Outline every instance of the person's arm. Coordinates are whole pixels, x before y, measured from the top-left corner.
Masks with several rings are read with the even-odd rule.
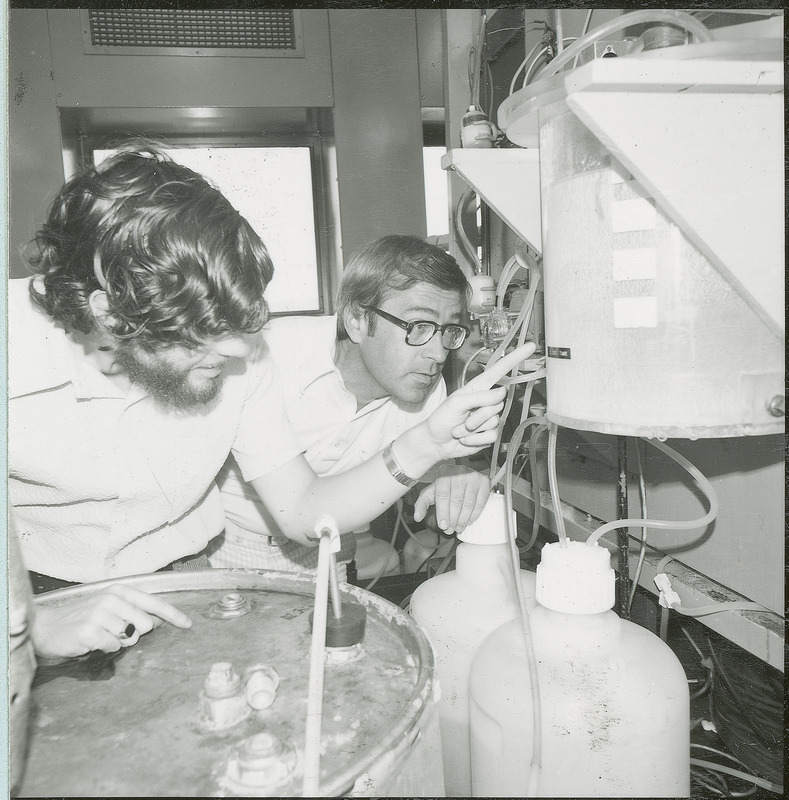
[[[352,470],[328,477],[318,478],[302,456],[293,459],[274,472],[250,481],[266,508],[270,522],[285,535],[304,544],[314,543],[314,524],[324,514],[331,514],[341,530],[351,530],[367,523],[378,516],[406,492],[408,487],[395,480],[384,462],[382,455],[378,454]],[[497,434],[498,416],[503,407],[505,388],[490,388],[514,367],[534,352],[534,343],[529,343],[513,351],[446,399],[430,417],[396,439],[392,446],[392,453],[405,475],[417,479],[440,462],[472,454],[494,442]]]

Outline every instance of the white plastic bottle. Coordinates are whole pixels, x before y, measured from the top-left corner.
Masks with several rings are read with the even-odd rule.
[[[443,558],[449,553],[454,542],[452,537],[430,529],[426,529],[417,532],[408,538],[403,548],[403,570],[405,574],[413,574],[426,569],[426,562],[432,558]]]
[[[477,647],[492,630],[518,614],[518,603],[512,575],[511,556],[506,536],[504,495],[491,494],[481,517],[457,536],[461,541],[456,554],[456,570],[433,577],[419,586],[411,598],[410,613],[425,631],[434,649],[436,674],[441,691],[439,706],[445,785],[447,796],[468,797],[471,791],[471,777],[468,709],[468,681],[472,658]],[[535,606],[534,592],[535,575],[521,569],[521,580],[527,605]]]
[[[354,558],[357,571],[357,577],[364,580],[372,579],[379,575],[383,577],[400,574],[400,560],[396,550],[390,543],[376,537],[371,532],[369,526],[354,531],[356,538],[356,549]]]
[[[473,660],[469,687],[473,784],[471,796],[570,797],[687,797],[689,793],[689,697],[686,677],[680,662],[665,643],[642,627],[619,618],[610,610],[614,601],[614,576],[608,551],[596,545],[570,542],[545,545],[537,572],[537,607],[529,612],[529,629],[537,666],[541,759],[534,765],[533,698],[523,632],[519,620],[501,626],[483,641]]]

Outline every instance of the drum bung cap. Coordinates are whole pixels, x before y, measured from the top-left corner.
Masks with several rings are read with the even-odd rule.
[[[342,610],[342,615],[338,620],[330,608],[327,616],[326,637],[326,647],[350,647],[362,641],[364,637],[366,621],[366,608],[358,603],[352,603],[343,597]],[[312,631],[314,612],[309,613],[310,632]]]

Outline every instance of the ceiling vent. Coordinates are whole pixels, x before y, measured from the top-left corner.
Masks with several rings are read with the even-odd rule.
[[[304,55],[300,11],[292,9],[268,10],[225,9],[197,10],[174,9],[90,9],[81,11],[84,53],[106,55],[127,55],[257,57],[299,57]]]

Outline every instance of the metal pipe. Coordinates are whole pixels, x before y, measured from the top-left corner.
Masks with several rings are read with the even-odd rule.
[[[618,572],[616,586],[616,600],[619,616],[623,619],[629,619],[629,529],[618,529],[617,535],[618,551]],[[617,436],[618,450],[618,466],[617,519],[623,520],[628,518],[628,487],[627,464],[627,436]]]

